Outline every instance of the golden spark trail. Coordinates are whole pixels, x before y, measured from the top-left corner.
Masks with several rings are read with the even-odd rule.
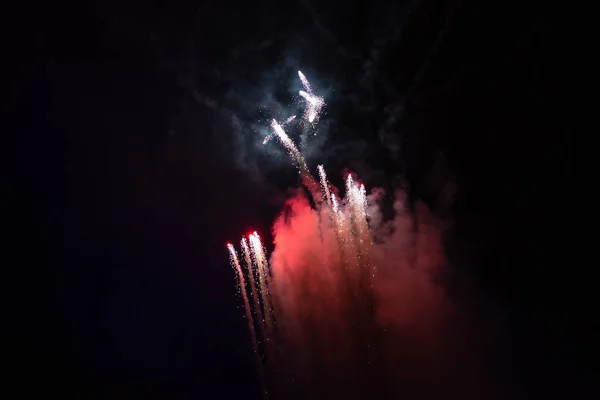
[[[246,238],[242,237],[241,241],[241,245],[249,273],[251,292],[253,300],[255,313],[257,317],[259,327],[261,331],[263,339],[266,337],[265,328],[265,322],[263,314],[261,308],[259,300],[259,295],[257,291],[256,286],[255,280],[257,275],[255,270],[254,270],[249,247]]]

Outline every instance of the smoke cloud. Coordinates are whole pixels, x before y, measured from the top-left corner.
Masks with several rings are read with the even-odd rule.
[[[295,191],[273,226],[275,248],[271,257],[271,294],[277,317],[278,356],[270,366],[274,392],[284,398],[387,398],[397,395],[406,398],[490,398],[490,384],[476,355],[476,345],[468,342],[463,334],[469,325],[465,315],[447,293],[442,280],[448,266],[443,248],[444,224],[433,216],[423,203],[409,209],[402,191],[394,193],[394,218],[384,221],[379,205],[384,196],[382,190],[374,190],[368,198],[368,209],[371,243],[356,244],[361,250],[357,252],[341,242],[326,206],[318,203],[315,209],[303,191]]]

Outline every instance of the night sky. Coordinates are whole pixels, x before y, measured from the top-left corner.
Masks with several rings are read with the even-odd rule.
[[[225,243],[253,230],[262,232],[271,251],[270,228],[291,188],[299,186],[298,176],[284,152],[273,142],[261,145],[271,117],[285,118],[292,90],[299,90],[295,71],[302,69],[329,104],[321,119],[319,136],[303,147],[310,167],[324,162],[333,184],[341,185],[344,171],[355,171],[368,187],[405,188],[411,201],[423,200],[433,212],[453,223],[444,246],[453,273],[446,290],[478,320],[498,326],[483,359],[494,380],[509,398],[575,398],[595,387],[586,349],[591,344],[597,312],[590,312],[591,296],[579,287],[592,264],[576,262],[570,242],[581,234],[572,223],[577,217],[571,169],[573,125],[565,110],[576,98],[571,92],[583,58],[566,35],[571,21],[566,8],[499,2],[482,5],[469,0],[378,2],[224,2],[100,2],[84,5],[56,3],[15,9],[16,30],[6,35],[9,118],[3,227],[7,228],[3,266],[7,285],[1,350],[10,365],[6,378],[20,394],[35,393],[62,398],[152,399],[261,398],[250,342]],[[450,205],[446,200],[449,189],[455,192]]]

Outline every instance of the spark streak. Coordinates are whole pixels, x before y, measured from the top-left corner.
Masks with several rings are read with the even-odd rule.
[[[293,121],[296,117],[296,115],[291,115],[282,125],[282,127],[286,126],[288,124]],[[273,137],[274,133],[271,133],[267,135],[263,141],[263,144],[266,144]]]
[[[301,171],[304,183],[312,195],[317,213],[327,213],[331,218],[331,224],[319,226],[325,233],[329,230],[329,243],[335,243],[331,253],[323,247],[325,257],[333,257],[329,259],[338,266],[331,272],[340,274],[340,282],[332,282],[326,289],[332,291],[332,296],[342,296],[349,300],[347,312],[363,320],[365,309],[370,310],[371,301],[368,291],[371,286],[371,263],[369,255],[370,235],[366,217],[366,189],[349,175],[346,180],[346,198],[340,201],[331,190],[323,164],[317,168],[320,183],[306,170]],[[286,320],[286,315],[290,318],[299,317],[306,325],[298,329],[304,329],[314,322],[318,326],[323,323],[310,314],[296,314],[290,309],[282,308],[281,297],[287,295],[279,288],[285,288],[287,283],[277,280],[277,276],[271,276],[269,263],[260,237],[256,231],[241,239],[241,245],[249,272],[250,286],[255,313],[264,345],[264,356],[271,366],[283,361],[276,336],[280,340],[282,334],[290,335],[286,321],[296,327],[295,322]],[[257,351],[258,347],[249,300],[245,290],[242,272],[233,246],[228,245],[234,265],[238,271],[249,325]],[[272,127],[279,140],[286,146],[292,158],[298,157],[299,153],[281,126],[273,119]],[[316,260],[316,264],[326,268],[327,262]],[[357,293],[362,294],[364,303],[356,298]],[[323,304],[324,310],[331,305]],[[277,321],[277,332],[274,330]],[[273,286],[274,281],[278,286]]]
[[[298,70],[298,74],[305,90],[300,90],[299,95],[305,99],[308,103],[304,114],[305,119],[307,119],[309,123],[313,123],[317,120],[321,110],[325,103],[323,98],[315,95],[313,92],[309,82],[302,72]]]
[[[256,263],[259,274],[259,281],[262,298],[262,301],[264,309],[264,316],[267,328],[267,332],[265,340],[267,341],[271,340],[273,331],[272,314],[272,309],[267,285],[268,269],[268,263],[266,259],[260,238],[255,231],[250,237],[250,245],[252,254]]]
[[[237,254],[232,244],[227,244],[230,253],[230,257],[232,265],[236,270],[238,274],[240,291],[244,302],[246,317],[248,324],[251,336],[253,347],[254,352],[258,358],[260,363],[256,334],[254,329],[253,320],[250,308],[248,297],[246,292],[244,276],[238,259]]]
[[[322,189],[325,195],[327,202],[327,203],[331,208],[332,206],[332,200],[328,182],[327,183],[327,178],[323,165],[318,165],[318,167],[317,167],[320,179]]]
[[[312,90],[312,89],[309,82],[305,76],[301,71],[298,71],[299,79],[300,77],[303,86],[307,91],[311,92]]]
[[[242,236],[241,243],[242,251],[243,251],[246,263],[249,273],[251,292],[253,300],[255,313],[257,317],[259,326],[261,330],[262,336],[265,337],[265,322],[263,314],[261,308],[260,304],[259,295],[257,291],[255,280],[258,275],[257,273],[258,271],[254,269],[251,257],[251,255],[246,238]]]
[[[288,151],[288,153],[298,168],[302,171],[308,171],[308,168],[306,164],[306,161],[293,142],[285,132],[279,123],[273,118],[271,125],[275,133],[281,142]]]
[[[332,206],[333,210],[336,215],[338,214],[338,202],[337,202],[335,194],[332,193]]]
[[[385,221],[378,208],[368,209],[366,187],[349,174],[344,181],[343,197],[329,181],[323,165],[317,165],[318,178],[312,175],[300,150],[283,128],[297,117],[293,115],[281,122],[272,118],[266,144],[274,135],[284,147],[299,171],[302,183],[310,194],[300,190],[287,200],[285,207],[273,225],[274,252],[268,258],[258,233],[254,232],[240,241],[248,271],[249,290],[246,285],[238,257],[233,245],[227,244],[232,264],[237,273],[264,394],[267,395],[263,372],[263,361],[268,367],[275,398],[329,398],[333,393],[340,398],[380,398],[374,393],[379,389],[389,398],[388,387],[396,387],[398,381],[413,382],[412,343],[403,340],[423,341],[426,354],[437,354],[428,365],[437,365],[438,340],[430,337],[433,330],[443,332],[445,325],[432,325],[437,314],[444,315],[448,303],[442,292],[428,283],[429,268],[443,267],[443,256],[438,248],[442,244],[426,230],[426,236],[410,236],[414,222],[403,208],[394,206],[397,214],[393,221]],[[298,93],[304,107],[303,119],[314,127],[325,104],[323,98],[316,95],[305,75],[297,71],[303,87]],[[418,261],[427,269],[419,271],[411,265]],[[400,375],[395,372],[400,365],[407,365]],[[380,328],[388,325],[393,328],[393,333]],[[409,328],[405,336],[400,329],[405,325]],[[406,239],[413,240],[409,246],[404,243]],[[425,300],[419,306],[419,295]],[[396,332],[401,334],[399,342]]]
[[[329,255],[339,266],[338,270],[344,277],[342,282],[332,282],[331,290],[342,290],[345,296],[356,296],[357,291],[365,284],[366,268],[370,263],[367,250],[370,243],[368,226],[366,216],[366,191],[364,185],[358,185],[349,174],[346,183],[346,199],[338,199],[331,189],[323,165],[317,165],[318,179],[313,178],[302,154],[283,128],[297,117],[293,114],[282,123],[272,118],[271,126],[272,132],[264,139],[264,143],[268,142],[272,136],[276,137],[286,149],[294,164],[299,170],[303,184],[308,190],[313,198],[317,214],[323,212],[329,215],[331,224],[320,226],[326,236],[329,228],[329,239],[323,239],[335,244]],[[270,268],[264,247],[256,231],[246,238],[242,238],[241,245],[250,276],[250,287],[255,313],[264,343],[265,356],[271,363],[276,362],[278,345],[275,341],[274,323],[281,318],[282,324],[277,327],[279,339],[280,329],[285,330],[284,316],[289,310],[282,309],[280,301],[286,284],[271,276]],[[325,104],[323,98],[315,95],[309,82],[302,72],[297,71],[304,89],[298,93],[306,102],[303,118],[310,123],[317,121],[321,109]],[[254,329],[251,319],[252,315],[241,272],[233,246],[228,245],[240,278],[249,326]],[[328,264],[322,263],[323,268]],[[354,313],[353,307],[349,312]]]

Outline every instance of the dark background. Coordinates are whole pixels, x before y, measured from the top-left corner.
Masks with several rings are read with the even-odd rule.
[[[226,398],[242,395],[258,399],[258,385],[245,324],[224,244],[253,229],[267,233],[288,187],[299,183],[290,164],[255,146],[254,126],[266,125],[265,111],[248,106],[263,96],[259,85],[266,80],[284,106],[296,63],[312,77],[315,88],[327,87],[326,143],[308,162],[323,162],[337,184],[345,167],[357,171],[369,186],[393,187],[403,182],[413,199],[422,199],[455,222],[446,248],[453,266],[465,272],[503,317],[501,347],[508,357],[496,378],[528,398],[569,397],[594,389],[586,351],[596,330],[588,293],[578,287],[588,272],[576,262],[570,244],[578,233],[571,222],[577,216],[571,179],[571,118],[566,114],[583,57],[567,34],[572,23],[568,9],[546,5],[423,0],[403,3],[360,2],[321,4],[317,2],[105,2],[78,4],[21,5],[7,14],[16,28],[7,30],[8,117],[4,225],[7,230],[3,266],[8,284],[2,350],[11,368],[6,378],[21,394],[39,392],[64,398]],[[451,209],[442,208],[439,198],[452,181],[457,192]],[[458,301],[471,302],[458,284],[448,284]]]

